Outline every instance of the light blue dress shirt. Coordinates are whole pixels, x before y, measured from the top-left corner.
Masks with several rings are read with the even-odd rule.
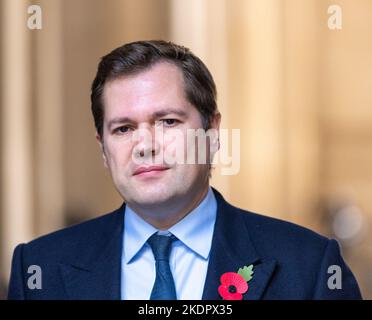
[[[149,299],[155,280],[155,260],[151,249],[147,242],[148,238],[154,233],[165,234],[172,234],[178,238],[173,242],[169,261],[171,270],[175,283],[176,291],[178,300],[200,300],[202,297],[207,271],[214,227],[216,219],[217,203],[213,192],[211,187],[200,205],[167,231],[160,231],[145,221],[128,206],[125,207],[123,240],[123,248],[121,264],[121,297],[124,301],[133,299],[144,300]]]

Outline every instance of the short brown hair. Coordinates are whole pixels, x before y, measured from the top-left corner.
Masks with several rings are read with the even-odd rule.
[[[102,98],[103,89],[106,82],[126,75],[132,75],[148,69],[156,63],[162,61],[167,61],[176,64],[182,72],[185,84],[185,91],[186,97],[190,103],[196,107],[202,117],[204,129],[208,129],[210,125],[210,121],[217,110],[216,96],[217,97],[216,87],[212,75],[202,61],[197,57],[187,48],[173,43],[160,40],[153,40],[149,41],[140,41],[129,43],[117,48],[102,58],[99,64],[96,76],[92,84],[91,91],[91,109],[93,114],[96,130],[101,138],[103,134],[104,108]]]

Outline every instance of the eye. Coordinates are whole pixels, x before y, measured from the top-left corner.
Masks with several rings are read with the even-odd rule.
[[[115,129],[114,128],[114,133],[123,134],[127,133],[130,129],[131,131],[131,128],[127,126],[121,126],[119,127]]]
[[[170,127],[175,126],[178,122],[179,124],[179,121],[175,119],[164,119],[162,120],[161,120],[165,126]]]

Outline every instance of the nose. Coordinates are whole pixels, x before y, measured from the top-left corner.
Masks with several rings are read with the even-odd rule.
[[[151,160],[153,158],[159,153],[160,149],[160,143],[156,137],[155,130],[152,126],[140,126],[133,136],[135,140],[135,145],[133,149],[133,155],[134,159],[142,162],[147,160]]]

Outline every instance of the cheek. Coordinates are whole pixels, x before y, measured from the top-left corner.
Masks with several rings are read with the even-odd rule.
[[[178,164],[184,164],[186,161],[188,152],[191,152],[187,149],[190,149],[187,142],[187,138],[186,131],[182,130],[173,130],[164,134],[164,139],[160,143],[161,147],[164,152],[164,159],[171,159],[172,163],[176,162]]]
[[[107,143],[105,149],[105,153],[108,166],[113,170],[116,168],[122,168],[122,167],[127,165],[131,160],[131,148],[129,144],[123,143]]]

